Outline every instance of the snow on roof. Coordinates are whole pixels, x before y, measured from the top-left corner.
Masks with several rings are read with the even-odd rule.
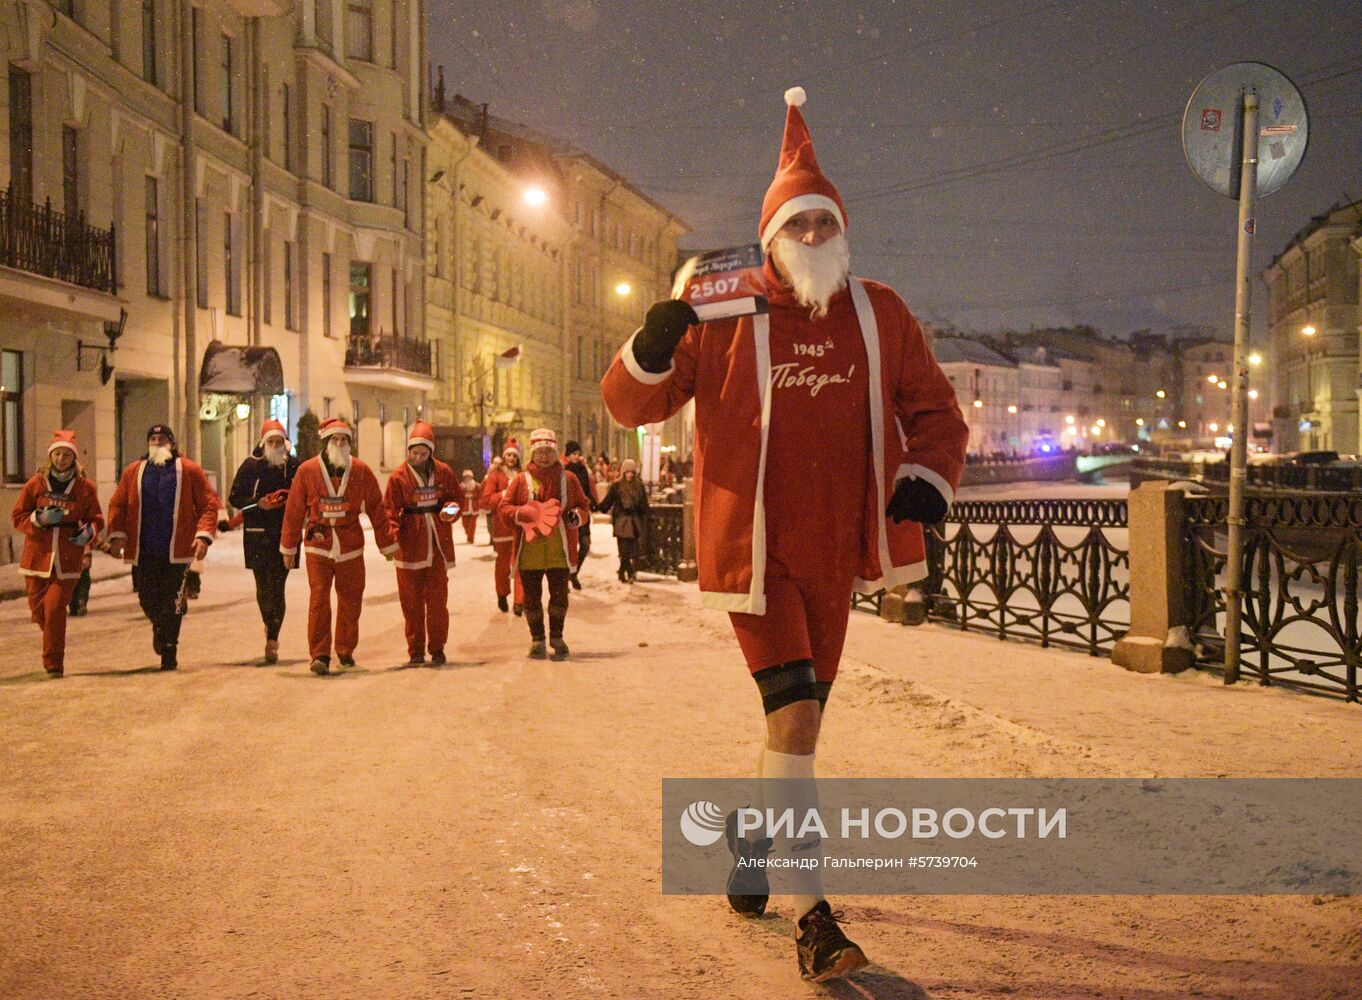
[[[964,338],[937,338],[932,345],[932,352],[938,363],[965,363],[1010,368],[1016,367],[1015,363],[981,343]]]

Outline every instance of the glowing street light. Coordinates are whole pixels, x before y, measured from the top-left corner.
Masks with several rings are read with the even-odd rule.
[[[1209,383],[1214,384],[1218,383],[1220,380],[1218,375],[1210,374],[1207,379]]]
[[[1166,391],[1162,389],[1158,389],[1155,394],[1157,398],[1162,399],[1166,398]]]
[[[976,408],[982,408],[984,404],[981,399],[976,398],[973,402],[973,406]]]
[[[632,290],[631,285],[626,281],[621,281],[615,286],[614,290],[617,295],[624,296],[628,295]]]
[[[1251,400],[1255,400],[1259,398],[1259,391],[1256,389],[1249,389],[1248,395]]]
[[[1136,418],[1135,422],[1136,426],[1141,427],[1145,426],[1145,422],[1143,418]]]
[[[1248,356],[1247,360],[1250,365],[1256,366],[1261,364],[1263,360],[1262,355],[1256,352]]]
[[[1217,383],[1217,384],[1220,389],[1227,389],[1228,385],[1226,381],[1222,380]]]
[[[1176,425],[1180,428],[1186,428],[1187,424],[1185,420],[1179,420]]]
[[[1012,404],[1007,407],[1007,412],[1010,414],[1016,414],[1018,411],[1018,407],[1014,404]]]
[[[1099,418],[1096,422],[1097,426],[1105,428],[1107,423],[1104,418]]]
[[[1303,336],[1310,337],[1315,335],[1317,331],[1313,324],[1307,324],[1301,328],[1301,332]]]
[[[1065,423],[1068,425],[1073,425],[1076,423],[1076,419],[1074,415],[1070,414],[1065,416]]]
[[[1102,431],[1102,427],[1096,424],[1094,424],[1090,429],[1091,434],[1096,437],[1101,435]]]
[[[1217,433],[1219,429],[1219,426],[1217,422],[1210,422],[1208,425],[1208,430],[1213,433]]]
[[[547,192],[541,187],[536,185],[526,188],[523,194],[523,199],[525,203],[533,207],[539,207],[545,205],[548,200]]]

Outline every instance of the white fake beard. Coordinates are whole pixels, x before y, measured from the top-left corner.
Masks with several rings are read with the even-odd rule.
[[[288,450],[285,444],[281,443],[276,445],[266,444],[263,448],[263,456],[269,465],[273,467],[281,467],[285,464],[288,454]]]
[[[351,455],[351,449],[349,445],[340,445],[335,442],[328,442],[326,451],[328,463],[334,468],[341,469],[348,467]]]
[[[773,242],[771,249],[780,270],[789,282],[797,300],[802,305],[811,307],[815,318],[820,318],[826,315],[831,297],[845,285],[849,272],[850,256],[848,243],[844,234],[839,234],[826,240],[817,247],[811,247],[792,239],[780,237]]]
[[[171,447],[167,445],[161,446],[148,446],[148,460],[154,465],[159,466],[163,466],[172,458],[172,451]]]

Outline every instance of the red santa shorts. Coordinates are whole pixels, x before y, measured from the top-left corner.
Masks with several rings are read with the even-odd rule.
[[[831,683],[836,677],[847,631],[853,579],[792,580],[778,563],[770,561],[765,583],[766,615],[730,613],[732,625],[750,671],[754,673],[767,668],[800,660],[812,660],[816,679],[821,684]]]

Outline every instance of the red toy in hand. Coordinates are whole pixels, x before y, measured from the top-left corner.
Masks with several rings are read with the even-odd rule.
[[[560,507],[558,499],[550,498],[544,501],[530,501],[520,507],[515,518],[524,529],[526,542],[533,541],[537,535],[546,536],[557,526],[560,515]]]

